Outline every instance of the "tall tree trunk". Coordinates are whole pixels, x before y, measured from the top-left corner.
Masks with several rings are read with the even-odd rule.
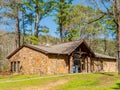
[[[39,34],[38,27],[39,17],[38,11],[37,7],[38,9],[37,5],[35,9],[37,10],[35,11],[36,17],[35,24],[34,35],[37,39],[38,37],[38,32]]]
[[[104,41],[104,55],[106,53],[107,49],[107,41],[105,36]]]
[[[22,24],[23,34],[23,44],[25,44],[25,33],[24,22],[24,14],[22,12],[22,22],[23,26]]]
[[[62,36],[62,30],[63,32],[62,28],[62,24],[60,24],[60,43],[64,42],[63,41]]]
[[[118,74],[120,77],[120,16],[118,20],[117,31],[117,40],[118,48],[117,46],[118,54]]]
[[[19,48],[20,46],[20,36],[19,23],[19,16],[18,18],[19,12],[18,7],[16,7],[16,23],[15,36],[15,42],[16,46],[15,44],[16,48]]]
[[[63,23],[62,16],[63,14],[62,7],[61,4],[59,10],[60,8],[60,15],[61,17],[59,19],[59,26],[60,38],[60,43],[64,42],[63,41],[62,37],[63,27]],[[60,3],[62,3],[62,0],[60,0]]]

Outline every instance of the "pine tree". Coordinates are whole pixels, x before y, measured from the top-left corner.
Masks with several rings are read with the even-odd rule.
[[[55,22],[59,25],[58,30],[60,34],[60,41],[62,44],[63,40],[63,34],[62,36],[64,26],[66,23],[66,19],[67,21],[66,17],[69,12],[72,1],[73,0],[56,0],[55,2],[55,6],[56,14],[55,15],[56,19],[55,17]]]

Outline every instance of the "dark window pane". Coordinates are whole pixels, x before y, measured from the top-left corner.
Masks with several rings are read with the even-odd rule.
[[[81,57],[80,54],[76,53],[73,55],[73,58],[78,59]]]
[[[14,62],[14,72],[16,72],[16,62]]]
[[[74,65],[80,65],[80,60],[74,60]]]
[[[18,72],[20,72],[20,61],[18,61]]]

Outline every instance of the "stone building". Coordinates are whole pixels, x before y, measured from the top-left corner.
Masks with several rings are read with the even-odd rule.
[[[108,56],[95,53],[89,48],[86,42],[82,39],[79,40],[61,44],[50,46],[46,46],[28,45],[24,45],[14,51],[7,56],[8,62],[9,60],[10,71],[14,72],[12,73],[32,74],[54,74],[73,73],[81,73],[100,72],[115,72],[117,71],[116,66],[116,58]]]

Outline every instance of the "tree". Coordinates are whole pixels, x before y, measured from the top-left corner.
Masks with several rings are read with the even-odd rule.
[[[26,2],[28,3],[22,2],[20,3],[22,8],[21,9],[21,13],[20,24],[21,22],[20,26],[22,41],[23,43],[22,44],[28,43],[26,41],[26,39],[28,35],[27,35],[28,33],[31,37],[31,34],[33,37],[32,32],[32,24],[34,23],[33,12],[31,12],[31,8],[32,9],[34,8],[28,4],[30,3]],[[29,8],[28,9],[28,7],[29,7]]]
[[[41,28],[40,32],[44,34],[46,39],[46,43],[48,44],[48,38],[49,28],[46,26],[41,26]]]
[[[92,7],[88,6],[78,5],[72,5],[72,10],[68,13],[67,17],[67,21],[65,25],[64,26],[65,30],[63,32],[63,36],[65,40],[66,41],[77,40],[75,39],[84,38],[86,40],[89,46],[90,47],[91,47],[94,52],[97,52],[109,55],[113,55],[115,56],[114,54],[110,54],[112,53],[110,49],[109,47],[108,49],[108,46],[111,47],[109,44],[109,38],[110,38],[112,33],[114,33],[115,26],[113,22],[111,21],[107,21],[112,19],[112,17],[104,16],[104,18],[101,18],[98,22],[98,20],[95,22],[88,24],[89,22],[90,21],[101,15],[102,14],[98,15],[98,12],[99,10],[96,9],[95,11]],[[113,46],[114,48],[114,44],[112,44]],[[113,51],[115,50],[113,49],[112,49]]]
[[[87,24],[90,24],[91,23],[99,20],[105,16],[110,16],[114,19],[111,20],[116,24],[116,29],[117,27],[116,32],[117,38],[116,36],[117,42],[117,47],[118,57],[117,55],[118,59],[118,75],[120,75],[120,0],[98,0],[100,1],[94,0],[86,0],[93,3],[92,4],[91,7],[96,7],[94,8],[99,10],[99,15],[102,15],[98,17],[95,18],[97,19],[92,20]]]
[[[26,38],[26,41],[27,43],[37,45],[38,43],[38,38],[34,37],[36,36],[30,35]]]
[[[58,29],[60,34],[60,41],[62,44],[63,39],[62,41],[63,35],[62,36],[63,30],[63,26],[65,25],[66,21],[66,17],[69,12],[71,3],[72,3],[72,0],[56,0],[55,3],[55,12],[56,10],[55,18],[56,16],[55,22],[59,25]]]
[[[49,15],[47,14],[51,14],[50,13],[53,9],[53,1],[51,0],[45,1],[47,0],[29,0],[26,2],[23,3],[29,8],[32,8],[31,11],[33,13],[33,17],[31,18],[34,18],[34,23],[35,21],[34,26],[34,35],[37,39],[38,38],[40,26],[40,21],[47,16]]]
[[[2,17],[5,17],[9,19],[9,18],[15,21],[15,28],[14,26],[15,32],[15,44],[16,48],[19,48],[20,46],[20,34],[19,21],[19,12],[21,7],[20,6],[20,2],[23,0],[6,0],[2,3],[0,3],[4,5],[2,5],[3,7],[3,12],[0,13],[2,13]],[[5,11],[5,9],[10,9],[7,11]]]
[[[98,37],[99,34],[101,34],[101,27],[100,22],[96,22],[91,24],[92,25],[87,24],[88,21],[92,19],[94,19],[95,15],[96,15],[96,11],[94,11],[94,9],[88,6],[76,5],[72,5],[72,9],[68,14],[66,17],[67,19],[66,24],[64,26],[66,32],[65,32],[68,39],[71,40],[77,39],[79,38],[83,38],[89,40],[91,48],[94,40],[95,43],[95,40],[94,39]]]
[[[15,1],[14,0],[11,4],[12,7],[12,4],[16,4],[14,5],[16,6],[13,5],[12,9],[13,7],[15,9],[15,13],[16,23],[15,36],[16,48],[19,48],[20,46],[20,35],[19,22],[19,5],[18,7],[19,3],[19,0]]]

